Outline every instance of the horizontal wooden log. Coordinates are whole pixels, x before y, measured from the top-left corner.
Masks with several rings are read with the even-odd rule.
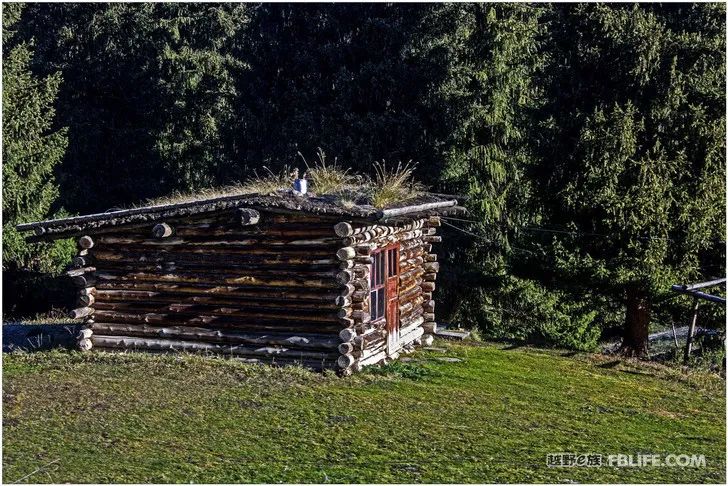
[[[416,278],[424,274],[424,270],[419,266],[413,269],[406,272],[400,274],[399,277],[400,282],[405,282],[414,278]]]
[[[80,288],[93,287],[95,286],[97,280],[94,274],[86,274],[77,276],[71,278],[74,285]]]
[[[65,273],[66,276],[71,277],[81,276],[85,274],[89,274],[95,272],[97,268],[93,267],[81,267],[83,268],[78,268],[70,270]]]
[[[447,201],[440,201],[432,203],[424,203],[420,205],[403,207],[399,208],[385,209],[380,212],[380,218],[385,220],[388,218],[421,212],[424,211],[439,210],[457,205],[457,200],[449,200]]]
[[[337,289],[343,287],[332,278],[307,278],[296,275],[286,276],[282,278],[258,276],[238,275],[222,273],[215,275],[203,275],[190,272],[163,273],[135,272],[129,273],[105,271],[97,271],[94,276],[98,282],[135,281],[186,284],[193,283],[227,285],[244,285],[250,287],[258,286],[269,287],[295,287]],[[352,284],[356,286],[356,281]]]
[[[341,326],[335,322],[326,322],[297,319],[293,315],[286,319],[267,319],[262,318],[250,319],[229,316],[199,315],[188,318],[184,316],[172,314],[126,313],[116,311],[98,310],[93,314],[97,322],[102,322],[133,325],[140,324],[146,324],[158,326],[171,326],[214,327],[242,331],[275,332],[335,333],[341,331]]]
[[[188,352],[203,352],[216,354],[273,358],[279,357],[333,360],[341,356],[338,352],[324,352],[312,351],[281,346],[262,346],[232,345],[186,341],[174,339],[159,339],[125,336],[104,336],[95,333],[91,339],[94,345],[100,347],[121,347],[130,349],[151,350],[164,350]]]
[[[92,294],[83,294],[78,297],[77,301],[79,306],[82,307],[87,307],[92,306],[95,302],[95,296]]]
[[[361,371],[364,367],[373,365],[378,364],[385,360],[387,357],[386,349],[383,349],[379,352],[371,355],[366,358],[361,359],[354,363],[352,367],[354,371]]]
[[[79,237],[77,244],[78,243],[79,248],[88,250],[94,247],[94,241],[90,236],[86,235]]]
[[[96,288],[94,287],[87,287],[83,288],[78,289],[78,295],[95,295],[96,293]]]
[[[254,209],[244,208],[238,208],[236,213],[239,221],[242,226],[255,225],[260,221],[260,213]]]
[[[353,285],[356,290],[369,292],[368,291],[370,290],[370,285],[368,277],[363,279],[357,279],[352,281],[350,285]]]
[[[220,225],[184,225],[175,227],[175,234],[180,237],[189,237],[194,240],[205,239],[254,239],[263,240],[267,239],[284,240],[319,238],[334,238],[335,236],[330,227],[310,225],[260,226],[253,228],[241,228],[239,223]]]
[[[417,340],[418,340],[422,337],[424,333],[424,329],[421,327],[417,327],[411,332],[400,336],[400,346],[404,347],[412,343]]]
[[[372,244],[366,243],[368,244],[357,245],[359,246],[354,247],[354,249],[356,253],[356,255],[361,256],[370,256],[373,251],[377,248],[377,246]]]
[[[421,278],[417,278],[406,282],[400,282],[400,292],[405,293],[413,291],[413,289],[421,287],[422,283],[423,283]]]
[[[433,254],[429,253],[431,254],[427,254],[424,256],[424,260],[427,262],[436,262],[438,257],[437,258],[437,254]]]
[[[233,331],[226,329],[175,326],[165,327],[158,327],[146,325],[130,325],[98,322],[93,325],[93,332],[100,335],[113,336],[122,335],[136,337],[146,337],[187,340],[227,344],[272,345],[294,348],[307,349],[336,350],[340,341],[335,334],[308,334],[302,333],[293,335],[280,333],[246,333]]]
[[[264,238],[242,238],[226,240],[204,236],[198,238],[191,236],[182,238],[178,236],[166,238],[159,240],[143,238],[143,236],[99,235],[96,240],[98,245],[138,245],[150,247],[173,248],[177,246],[190,246],[203,247],[211,251],[220,248],[243,248],[248,247],[262,249],[266,248],[275,249],[281,249],[301,247],[318,247],[332,250],[336,247],[341,245],[341,240],[337,238],[292,239],[288,240]]]
[[[401,305],[399,313],[401,318],[406,318],[411,314],[419,309],[422,309],[423,300],[421,296],[416,296],[416,297],[407,301],[406,304],[408,307],[404,310]]]
[[[222,246],[212,247],[205,245],[174,245],[165,247],[160,245],[154,246],[135,244],[115,244],[101,247],[93,252],[95,256],[101,250],[108,250],[114,252],[123,252],[129,254],[155,253],[162,255],[174,254],[176,259],[188,254],[191,257],[195,255],[208,259],[227,257],[241,261],[246,261],[246,259],[261,258],[275,259],[280,258],[287,260],[291,260],[296,258],[315,259],[325,258],[330,259],[335,257],[335,248],[325,247],[257,247],[253,246],[247,247]]]
[[[427,312],[434,312],[435,306],[435,301],[433,300],[429,300],[423,303],[423,309]]]
[[[80,329],[76,336],[76,340],[88,339],[93,335],[93,331],[88,327],[83,327],[85,328]]]
[[[283,293],[268,295],[257,293],[242,294],[234,291],[224,294],[217,293],[207,294],[203,292],[193,293],[183,293],[152,291],[126,290],[98,290],[97,299],[101,302],[137,302],[153,304],[169,304],[188,303],[221,305],[230,307],[253,308],[260,306],[277,306],[290,310],[310,309],[331,311],[340,307],[333,297],[324,295],[298,294],[305,297],[299,298],[296,293],[287,294]]]
[[[437,273],[433,272],[431,273],[424,273],[423,276],[423,280],[426,281],[432,282],[436,281],[437,277]]]
[[[250,299],[282,299],[312,302],[332,301],[340,294],[338,290],[321,288],[244,286],[245,285],[221,285],[217,283],[206,284],[198,283],[179,284],[172,282],[155,282],[121,281],[105,282],[98,282],[98,291],[124,291],[157,292],[180,294],[189,294],[232,297]],[[355,291],[352,286],[351,292]]]
[[[81,308],[73,309],[69,314],[70,319],[80,319],[94,314],[95,309],[91,307],[79,307]]]
[[[91,339],[89,338],[87,339],[82,339],[78,340],[76,346],[79,351],[81,351],[85,352],[89,351],[93,348],[93,344]]]
[[[412,311],[407,316],[400,319],[400,324],[402,328],[405,328],[413,325],[418,322],[420,323],[416,325],[418,325],[425,321],[422,316],[423,312],[421,306]]]
[[[343,270],[337,273],[335,278],[338,283],[344,285],[350,283],[354,278],[354,276],[353,271],[349,270]]]
[[[158,239],[167,238],[173,235],[174,232],[172,227],[166,223],[160,223],[155,225],[152,229],[152,236]]]
[[[400,330],[400,335],[405,335],[411,332],[417,328],[421,328],[422,324],[424,323],[424,319],[420,316],[413,319],[406,323],[402,323]]]
[[[347,342],[339,344],[338,349],[341,354],[349,354],[353,351],[354,351],[355,347],[353,342]]]
[[[342,342],[349,342],[353,340],[356,336],[357,335],[356,331],[352,330],[353,329],[345,328],[347,329],[343,329],[339,332],[339,336]]]
[[[370,313],[365,311],[359,310],[356,310],[352,311],[351,316],[356,324],[357,323],[366,323],[371,321],[371,317]]]
[[[439,270],[439,263],[435,262],[428,262],[423,264],[424,269],[429,273],[430,272],[438,272]]]
[[[334,302],[336,307],[347,307],[351,306],[352,302],[351,298],[347,296],[344,296],[340,295],[336,297]]]
[[[339,263],[331,252],[324,257],[298,252],[277,252],[273,254],[247,254],[222,252],[204,253],[169,251],[141,251],[127,251],[106,247],[94,251],[92,260],[106,264],[118,262],[125,264],[143,263],[148,264],[163,264],[168,263],[193,266],[213,266],[228,265],[258,267],[289,266],[293,268],[306,267],[315,267],[327,265],[334,269]]]
[[[424,262],[423,256],[415,256],[410,258],[404,259],[400,259],[400,271],[403,271],[403,269],[409,270],[415,267],[422,267]]]
[[[433,292],[435,289],[435,283],[430,281],[431,282],[424,282],[422,283],[422,287],[423,291],[428,292]]]
[[[338,357],[337,362],[339,368],[345,369],[351,366],[355,361],[354,357],[348,354],[343,354]]]
[[[330,228],[336,223],[340,221],[342,217],[337,215],[315,214],[311,214],[300,212],[276,213],[268,211],[264,211],[265,220],[264,221],[265,224],[283,224],[287,225],[296,224],[309,224],[313,225],[320,224],[328,226]]]
[[[335,268],[329,265],[316,266],[304,265],[281,265],[277,264],[265,265],[233,264],[235,263],[215,265],[180,263],[173,262],[157,264],[148,264],[141,262],[130,263],[118,262],[108,262],[98,269],[103,273],[112,273],[122,275],[140,273],[145,273],[161,275],[168,274],[180,274],[200,276],[219,275],[223,273],[228,276],[272,277],[310,279],[335,279],[338,273]]]
[[[352,296],[355,291],[356,291],[355,287],[351,284],[346,284],[340,288],[340,295],[344,297]]]
[[[422,327],[426,333],[431,334],[435,334],[437,331],[437,323],[433,321],[427,321],[423,322]]]
[[[426,225],[430,227],[440,227],[441,225],[441,221],[440,217],[436,216],[432,216],[427,219]]]
[[[425,321],[434,321],[435,319],[435,314],[430,312],[426,312],[428,313],[423,313],[423,318],[424,316]]]
[[[78,255],[73,258],[71,263],[72,267],[78,269],[91,266],[93,262],[93,258],[87,255]]]
[[[350,223],[346,222],[339,222],[334,226],[334,230],[336,235],[342,237],[346,237],[354,234],[354,229]]]
[[[94,308],[98,311],[115,311],[137,313],[164,314],[173,314],[189,316],[199,315],[240,317],[250,319],[264,318],[269,319],[290,319],[291,312],[295,312],[296,316],[309,321],[334,322],[336,318],[336,313],[329,309],[309,308],[286,308],[285,302],[279,302],[277,306],[254,305],[250,306],[223,306],[215,304],[180,303],[163,303],[159,304],[138,302],[121,302],[97,301]]]
[[[339,260],[346,260],[353,259],[356,255],[356,250],[352,247],[344,247],[337,250],[336,255]]]

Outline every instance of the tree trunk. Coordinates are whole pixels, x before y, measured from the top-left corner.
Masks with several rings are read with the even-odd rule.
[[[627,294],[626,313],[623,340],[621,348],[621,353],[627,356],[638,357],[647,356],[650,315],[650,310],[648,296],[642,291],[636,288],[627,288]]]

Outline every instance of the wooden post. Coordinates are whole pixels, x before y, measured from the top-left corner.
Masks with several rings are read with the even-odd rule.
[[[687,363],[692,350],[692,343],[693,337],[695,330],[697,319],[699,304],[699,299],[696,297],[693,304],[692,311],[692,317],[691,321],[689,325],[686,344],[684,356],[684,362]]]

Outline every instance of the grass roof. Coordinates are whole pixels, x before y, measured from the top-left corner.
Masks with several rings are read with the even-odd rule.
[[[323,152],[319,152],[318,158],[313,165],[306,164],[306,170],[302,177],[309,181],[308,194],[312,196],[328,196],[344,207],[363,205],[372,206],[379,209],[395,205],[418,198],[426,193],[426,187],[414,179],[416,164],[399,162],[394,168],[388,168],[384,162],[374,164],[375,173],[374,177],[352,174],[350,170],[340,167],[336,161],[328,163]],[[263,175],[256,173],[244,182],[220,187],[208,188],[186,193],[177,193],[145,201],[141,206],[184,203],[229,196],[239,196],[255,194],[276,196],[290,193],[295,179],[299,178],[299,170],[285,167],[277,173],[265,167]]]

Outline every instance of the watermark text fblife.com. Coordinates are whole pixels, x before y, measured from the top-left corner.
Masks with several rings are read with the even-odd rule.
[[[693,468],[706,467],[705,455],[675,454],[662,455],[658,454],[611,454],[605,455],[593,453],[558,453],[554,454],[547,454],[547,467],[600,467],[604,466],[611,467],[689,467]]]

